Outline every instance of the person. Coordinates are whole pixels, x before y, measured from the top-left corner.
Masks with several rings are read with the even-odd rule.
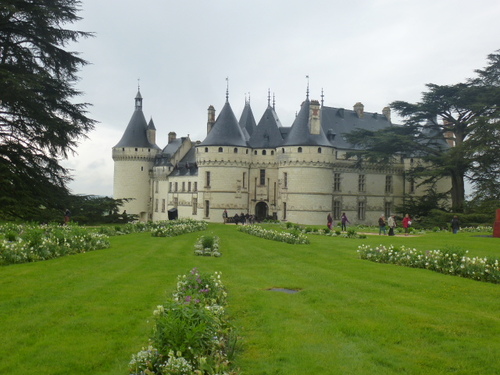
[[[333,224],[333,218],[330,212],[327,216],[327,225],[328,229],[330,229],[331,231]]]
[[[459,217],[455,215],[452,219],[451,221],[451,225],[453,233],[453,234],[457,234],[460,228],[460,223],[458,218]]]
[[[342,231],[346,231],[347,230],[346,228],[346,224],[350,222],[347,217],[345,213],[346,212],[344,212],[341,217],[341,229]]]
[[[240,215],[240,221],[242,224],[243,225],[247,224],[246,223],[246,218],[244,213],[242,212]]]
[[[222,215],[223,219],[223,223],[226,224],[228,216],[227,210],[225,208]]]
[[[236,213],[234,216],[234,222],[237,226],[238,224],[238,223],[240,219],[239,220],[239,215]]]
[[[410,217],[407,213],[403,219],[402,223],[403,227],[405,230],[405,236],[408,236],[409,232],[409,228],[410,228],[412,222]]]
[[[67,225],[71,218],[71,213],[69,209],[66,209],[64,215],[64,224]]]
[[[386,223],[385,216],[383,215],[379,218],[378,222],[379,226],[379,235],[383,234],[382,233],[382,231],[385,236],[386,234]]]
[[[391,215],[388,220],[389,231],[388,234],[389,236],[393,236],[395,235],[394,228],[396,228],[397,224],[395,219],[395,215]]]

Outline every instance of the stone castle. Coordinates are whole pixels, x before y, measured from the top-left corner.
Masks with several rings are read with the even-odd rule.
[[[360,170],[355,164],[355,158],[346,158],[346,153],[355,149],[344,136],[354,129],[367,129],[375,131],[392,125],[390,108],[384,108],[381,114],[365,112],[363,104],[357,102],[352,110],[323,106],[323,101],[310,100],[309,90],[291,127],[282,126],[268,95],[268,106],[257,124],[249,102],[245,99],[245,106],[238,121],[231,107],[226,93],[226,102],[217,117],[213,106],[208,107],[207,135],[203,141],[193,142],[188,136],[178,138],[175,132],[168,133],[168,144],[162,148],[156,144],[156,131],[153,121],[147,122],[142,110],[142,97],[139,90],[135,98],[135,110],[121,139],[112,150],[114,165],[114,198],[133,198],[123,206],[128,214],[136,214],[141,221],[165,220],[175,216],[221,223],[224,209],[231,216],[242,213],[253,215],[258,219],[272,218],[303,224],[325,224],[329,212],[337,222],[344,211],[352,224],[375,225],[381,215],[390,216],[409,194],[416,196],[423,195],[428,187],[405,179],[405,173],[414,161],[412,157],[398,156],[396,162],[389,165],[365,164]],[[446,192],[449,187],[445,180],[437,189]]]

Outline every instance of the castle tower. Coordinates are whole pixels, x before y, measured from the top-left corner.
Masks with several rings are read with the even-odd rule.
[[[198,168],[198,206],[204,210],[199,210],[198,218],[210,221],[222,221],[222,214],[225,208],[231,215],[242,212],[247,213],[248,207],[248,187],[250,151],[244,134],[231,108],[226,96],[226,102],[209,131],[204,141],[196,145],[196,161]],[[211,123],[210,114],[209,110],[209,123]]]
[[[155,143],[155,133],[156,131],[152,122],[148,125],[142,110],[142,96],[138,90],[135,100],[135,110],[121,139],[112,149],[112,155],[114,162],[114,190],[113,197],[116,199],[132,199],[123,205],[124,210],[129,214],[136,214],[142,222],[150,219],[151,213],[151,182],[150,175],[155,157],[161,150]]]

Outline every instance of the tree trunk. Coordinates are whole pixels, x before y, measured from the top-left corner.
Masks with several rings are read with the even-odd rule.
[[[456,170],[451,172],[451,179],[452,185],[451,189],[452,211],[455,212],[463,212],[465,197],[465,193],[464,174]]]

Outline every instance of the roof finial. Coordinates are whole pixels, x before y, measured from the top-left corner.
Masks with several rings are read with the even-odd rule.
[[[268,88],[268,108],[270,105],[270,99],[271,101],[270,92],[270,88]]]
[[[275,94],[273,91],[273,110],[275,110]]]
[[[140,78],[137,79],[138,83],[138,91],[140,91]]]
[[[226,102],[228,102],[229,92],[229,79],[230,78],[226,77]]]
[[[307,83],[306,98],[308,101],[309,97],[309,75],[306,75]]]
[[[250,104],[251,98],[250,92],[248,92],[248,104]]]
[[[322,87],[321,92],[321,107],[323,107],[324,103],[324,92]]]

